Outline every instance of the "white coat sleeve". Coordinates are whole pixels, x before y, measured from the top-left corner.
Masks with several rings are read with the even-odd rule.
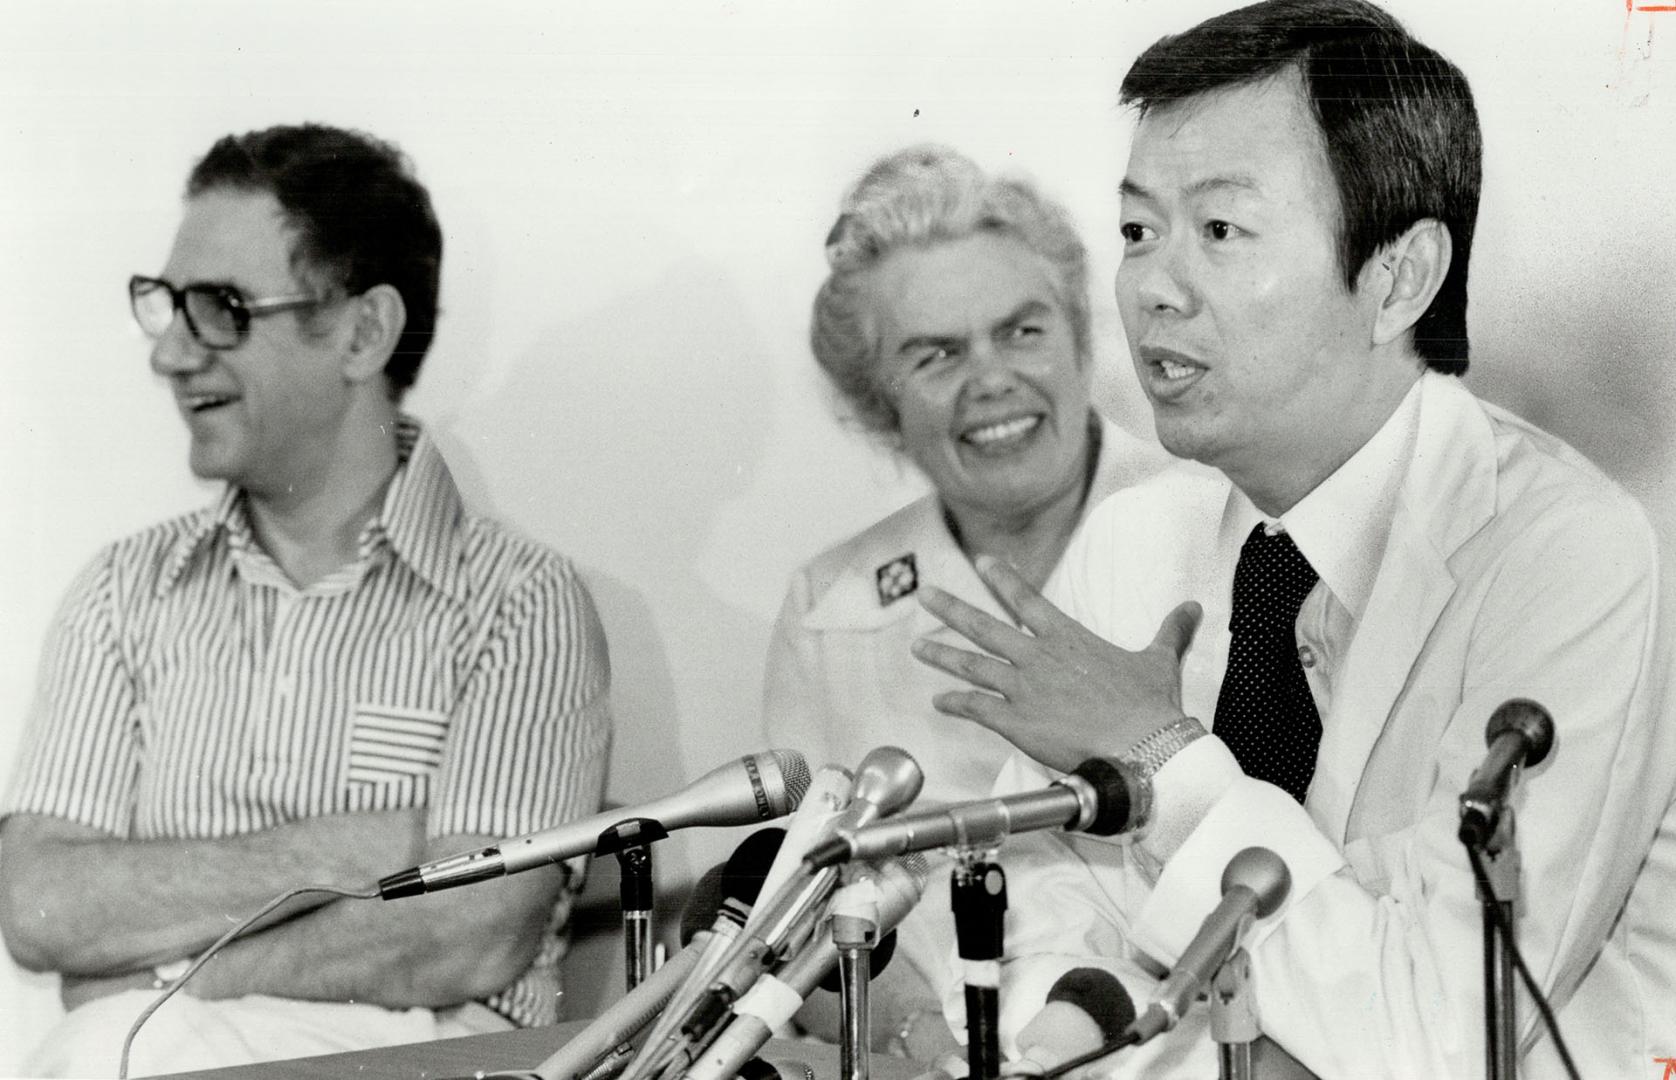
[[[1459,793],[1483,755],[1486,718],[1505,699],[1519,695],[1542,702],[1554,716],[1558,734],[1549,759],[1525,775],[1516,817],[1524,881],[1519,944],[1538,982],[1557,1004],[1564,1002],[1600,956],[1648,849],[1669,793],[1670,743],[1656,724],[1669,660],[1658,643],[1656,559],[1647,530],[1616,516],[1579,508],[1546,517],[1515,535],[1484,582],[1444,618],[1467,628],[1451,662],[1459,665],[1458,681],[1449,689],[1411,677],[1410,692],[1428,693],[1449,717],[1430,759],[1415,777],[1412,799],[1421,800],[1407,825],[1345,844],[1346,867],[1332,874],[1319,872],[1339,851],[1299,805],[1275,797],[1277,788],[1240,776],[1174,852],[1135,920],[1135,943],[1172,963],[1217,898],[1217,876],[1261,820],[1261,841],[1288,861],[1299,880],[1284,915],[1260,929],[1251,950],[1263,1028],[1309,1068],[1324,1076],[1464,1076],[1483,1069],[1482,945],[1473,876],[1457,834]],[[1536,1041],[1536,1012],[1527,999],[1520,1007],[1525,1047]]]

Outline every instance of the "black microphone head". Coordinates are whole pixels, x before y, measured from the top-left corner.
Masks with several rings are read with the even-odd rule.
[[[696,880],[682,913],[679,934],[679,942],[684,948],[700,930],[710,929],[724,898],[722,882],[725,864],[717,864],[706,871]]]
[[[1554,737],[1554,725],[1551,716],[1543,706],[1529,699],[1515,698],[1505,702],[1493,712],[1486,729],[1486,745],[1493,744],[1499,736],[1510,731],[1516,731],[1525,739],[1528,748],[1523,761],[1524,767],[1532,767],[1543,761],[1551,749]]]
[[[1088,782],[1095,792],[1096,808],[1093,820],[1084,831],[1096,835],[1107,836],[1121,833],[1137,824],[1137,812],[1141,810],[1137,793],[1138,782],[1130,769],[1111,758],[1091,758],[1078,765],[1073,774]]]
[[[754,905],[760,894],[765,879],[773,864],[787,833],[781,827],[768,827],[752,833],[739,844],[724,865],[720,886],[723,897],[735,900],[748,907]]]
[[[895,954],[898,939],[897,932],[893,929],[884,934],[875,946],[870,955],[870,975],[875,978],[887,968]]]
[[[1108,971],[1098,968],[1085,967],[1069,970],[1056,981],[1047,996],[1048,1003],[1062,1001],[1080,1008],[1098,1025],[1103,1043],[1109,1043],[1117,1039],[1135,1020],[1137,1013],[1133,998],[1118,978]]]
[[[1255,913],[1257,917],[1264,918],[1276,911],[1286,899],[1290,885],[1289,871],[1283,860],[1270,850],[1257,845],[1242,850],[1230,859],[1221,878],[1221,890],[1224,895],[1237,887],[1246,888],[1256,896]]]
[[[695,882],[682,914],[679,942],[685,947],[700,930],[714,929],[715,921],[723,912],[730,912],[741,924],[760,893],[765,876],[784,838],[785,831],[777,826],[755,831],[738,845],[728,860],[705,871]]]
[[[738,1080],[782,1080],[782,1075],[777,1067],[759,1057],[753,1056],[740,1067],[737,1074]]]

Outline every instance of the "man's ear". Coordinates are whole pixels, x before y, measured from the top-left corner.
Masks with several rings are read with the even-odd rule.
[[[1366,284],[1376,289],[1378,304],[1373,326],[1374,345],[1387,345],[1408,333],[1430,306],[1444,282],[1452,260],[1452,240],[1447,226],[1435,219],[1427,218],[1414,223],[1399,237],[1376,252],[1363,273],[1370,276]]]
[[[345,363],[345,375],[351,382],[359,382],[381,375],[400,338],[406,324],[406,307],[400,292],[390,284],[379,284],[348,300],[354,307],[354,326]]]

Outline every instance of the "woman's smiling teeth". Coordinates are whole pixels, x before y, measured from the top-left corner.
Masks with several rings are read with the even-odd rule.
[[[978,427],[967,432],[962,436],[963,440],[981,449],[990,449],[1019,439],[1031,432],[1040,424],[1042,419],[1040,415],[1029,415]]]
[[[1199,369],[1190,365],[1167,359],[1161,359],[1158,365],[1167,379],[1180,379],[1192,374]]]

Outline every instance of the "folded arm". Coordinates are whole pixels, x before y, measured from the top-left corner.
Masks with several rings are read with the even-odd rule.
[[[565,564],[549,558],[507,595],[476,645],[473,668],[460,689],[428,806],[316,816],[224,839],[118,839],[140,761],[130,736],[135,697],[98,566],[73,595],[48,654],[54,666],[36,719],[31,766],[53,769],[55,747],[98,731],[120,760],[96,799],[58,797],[79,775],[46,784],[0,827],[0,931],[20,965],[65,973],[67,999],[82,1000],[131,985],[155,965],[191,957],[281,892],[308,884],[369,891],[380,877],[436,856],[453,854],[586,814],[598,807],[609,738],[608,662],[602,629],[585,590]],[[467,889],[390,903],[305,896],[276,911],[252,937],[236,942],[192,981],[192,992],[208,998],[260,993],[308,999],[351,999],[398,1006],[456,1004],[502,989],[528,965],[566,878],[564,869],[548,868]],[[110,688],[108,694],[84,696],[103,707],[72,711],[61,688],[79,682]],[[87,819],[32,810],[61,803],[75,806]]]
[[[52,970],[75,976],[101,976],[136,970],[194,955],[280,892],[310,883],[364,891],[383,875],[417,860],[423,848],[423,809],[343,814],[301,820],[260,832],[218,839],[130,841],[66,819],[37,814],[15,814],[0,825],[0,929],[15,961],[29,970]],[[330,896],[300,897],[268,918],[270,925],[327,902]]]
[[[209,962],[188,988],[196,997],[213,999],[257,993],[286,998],[359,1001],[391,1007],[445,1007],[481,998],[503,989],[531,964],[553,906],[566,885],[567,869],[556,865],[434,894],[392,900],[336,901],[232,943]],[[459,835],[436,841],[420,856],[420,861],[492,844],[495,838]]]

